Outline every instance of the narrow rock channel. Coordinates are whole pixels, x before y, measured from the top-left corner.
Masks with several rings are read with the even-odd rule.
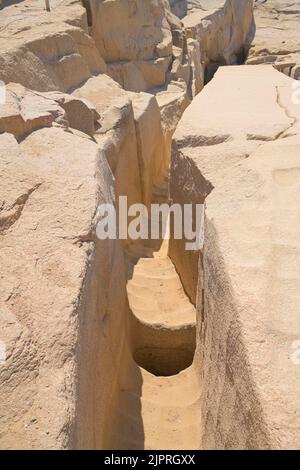
[[[260,449],[297,447],[300,376],[290,358],[290,349],[299,336],[299,180],[299,109],[292,100],[292,78],[299,78],[299,47],[293,33],[293,47],[282,50],[282,42],[264,50],[265,26],[280,20],[296,27],[299,11],[296,2],[283,8],[255,1],[258,23],[256,38],[252,0],[50,0],[50,12],[38,0],[0,1],[0,98],[5,97],[0,104],[0,382],[0,449],[81,449],[150,450]],[[160,235],[159,240],[141,241],[130,237],[99,239],[99,206],[110,206],[118,216],[124,196],[129,206],[143,204],[148,210],[152,203],[205,205],[204,249],[187,251],[184,240]]]

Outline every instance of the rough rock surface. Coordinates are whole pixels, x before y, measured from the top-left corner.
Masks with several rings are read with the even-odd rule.
[[[0,448],[63,448],[91,446],[103,446],[105,417],[107,413],[104,403],[108,403],[116,380],[115,373],[119,363],[110,354],[112,348],[117,352],[122,343],[122,336],[118,340],[119,347],[115,344],[113,330],[122,319],[121,314],[124,310],[125,296],[122,292],[122,262],[115,243],[99,246],[95,241],[95,215],[98,202],[113,202],[112,179],[109,168],[97,145],[89,140],[58,128],[44,129],[32,133],[19,145],[11,134],[0,134],[1,195],[0,224],[1,290],[0,309],[1,339],[6,345],[7,360],[0,368],[0,384],[1,392],[0,417],[1,423]],[[110,282],[118,284],[118,295],[111,299],[110,289],[116,290]],[[92,364],[95,354],[100,356],[98,371]],[[101,369],[106,364],[107,373],[104,382]],[[105,402],[95,398],[100,389]],[[85,400],[86,387],[89,391],[89,401]],[[104,280],[97,286],[99,275]],[[127,329],[118,327],[120,334]],[[95,413],[98,418],[91,420]]]
[[[258,0],[255,4],[256,35],[249,56],[247,63],[252,64],[268,63],[273,64],[279,70],[296,79],[300,79],[300,39],[299,35],[300,23],[300,1],[276,0],[268,0],[263,2]]]
[[[164,175],[158,174],[168,169],[170,154],[170,140],[182,113],[192,97],[203,88],[205,72],[208,63],[221,57],[227,29],[237,30],[245,10],[236,8],[237,15],[233,17],[230,5],[233,0],[221,2],[217,14],[206,12],[199,22],[206,22],[206,14],[209,18],[209,27],[199,27],[199,33],[187,39],[183,25],[169,10],[168,2],[139,2],[135,8],[133,3],[116,1],[104,2],[97,0],[81,2],[72,0],[56,1],[51,2],[51,13],[45,12],[43,6],[32,0],[25,0],[20,3],[2,8],[0,20],[0,79],[7,83],[15,81],[32,90],[71,92],[75,95],[88,98],[105,116],[100,116],[97,140],[102,139],[104,132],[106,154],[116,177],[117,195],[126,194],[133,202],[144,201],[148,204],[151,199],[151,184],[159,185]],[[127,94],[105,76],[106,71],[126,89],[136,91],[153,88],[152,94],[156,95],[163,121],[152,129],[151,122],[159,115],[153,98],[146,106],[147,99]],[[135,69],[137,64],[142,67],[143,84],[127,84],[112,72],[112,68]],[[243,22],[244,34],[234,38],[229,50],[236,52],[247,46],[253,18],[250,9]],[[204,57],[205,44],[215,37],[224,38],[214,48],[214,57],[209,54]],[[76,113],[71,113],[74,120],[69,125],[90,134],[93,123],[87,118],[84,127],[76,122]],[[164,63],[167,59],[168,65],[161,77],[160,66],[152,68],[153,62]],[[143,125],[143,133],[139,132],[139,120],[147,113],[148,126]],[[129,155],[133,163],[139,161],[142,175],[138,175],[138,168],[123,160]],[[138,75],[129,71],[126,80],[137,79]],[[118,178],[117,174],[121,174],[127,168],[128,178]],[[235,56],[230,53],[223,60],[233,62]],[[114,105],[116,99],[107,99],[113,95],[120,97],[119,104]],[[73,101],[67,107],[81,106],[83,111],[83,105]],[[251,5],[251,0],[243,0],[243,5]],[[150,155],[155,164],[148,165]],[[144,99],[142,116],[139,109]],[[144,35],[146,23],[149,37]],[[96,91],[91,92],[91,86],[96,86]],[[132,112],[136,136],[133,131]],[[142,154],[146,148],[149,156]],[[218,21],[218,28],[212,27]],[[151,145],[148,149],[147,138]],[[220,30],[222,16],[223,26]],[[108,111],[109,103],[112,109]]]
[[[82,83],[94,74],[106,72],[106,65],[99,53],[92,38],[88,34],[86,11],[79,1],[69,0],[52,2],[53,7],[50,13],[46,12],[43,4],[34,0],[26,0],[17,4],[5,7],[1,10],[0,21],[0,79],[7,83],[16,81],[29,88],[40,91],[58,91],[66,92]]]
[[[6,83],[6,103],[0,106],[0,258],[0,305],[1,339],[6,345],[6,362],[0,365],[0,448],[126,448],[130,420],[123,418],[127,404],[138,436],[133,436],[136,447],[158,446],[161,442],[156,430],[162,415],[166,429],[164,445],[199,448],[200,444],[200,424],[196,411],[199,407],[199,378],[194,367],[173,378],[156,378],[133,363],[131,345],[124,250],[116,241],[100,242],[95,237],[97,205],[102,202],[116,204],[116,196],[127,195],[130,203],[141,202],[150,203],[152,198],[164,196],[170,153],[170,141],[179,119],[192,98],[202,89],[211,64],[215,67],[222,63],[236,63],[242,51],[247,51],[253,27],[251,0],[214,2],[202,2],[203,10],[187,28],[170,10],[166,0],[134,1],[114,0],[51,0],[51,12],[45,12],[43,2],[26,0],[2,4],[0,14],[0,79]],[[172,272],[171,285],[165,285],[169,293],[175,276],[175,287],[185,307],[194,314],[195,310],[186,297],[173,267],[168,258],[165,262]],[[177,401],[183,397],[187,400],[183,408]],[[145,407],[144,423],[141,414],[141,406]],[[157,406],[153,414],[153,398]]]
[[[9,83],[6,88],[6,103],[0,107],[0,133],[8,133],[12,134],[18,139],[23,138],[35,130],[45,127],[50,127],[54,125],[76,129],[86,134],[91,135],[95,134],[95,125],[100,116],[92,104],[85,100],[78,99],[72,96],[58,92],[41,93],[32,91],[25,88],[21,85],[13,83]]]
[[[201,38],[200,43],[202,55],[202,61],[207,64],[233,64],[243,62],[246,56],[254,35],[253,14],[252,3],[245,0],[219,0],[211,2],[210,0],[201,2],[203,9],[194,9],[183,21],[188,37]]]
[[[195,45],[192,41],[187,42],[185,27],[175,16],[183,17],[186,12],[185,2],[171,2],[171,9],[168,1],[162,0],[141,0],[137,2],[124,2],[120,0],[109,2],[91,0],[83,3],[89,5],[90,17],[89,23],[91,34],[100,53],[106,62],[109,75],[122,85],[126,90],[137,91],[143,91],[163,86],[173,80],[182,80],[191,88],[191,82],[200,82],[202,70],[196,63],[201,62],[205,67],[209,61],[209,56],[205,57],[206,44],[203,40],[202,35],[217,38],[215,49],[217,55],[221,55],[226,48],[232,49],[225,59],[225,63],[235,63],[242,49],[247,50],[250,45],[253,26],[252,2],[248,0],[227,0],[211,2],[204,2],[202,15],[194,18],[195,27],[203,27],[199,34],[194,35],[194,39],[199,46],[195,57]],[[206,19],[213,25],[217,22],[218,33],[206,27]],[[218,11],[218,21],[209,15]],[[202,88],[203,84],[196,86],[196,93]],[[232,36],[227,33],[231,31],[236,32]],[[238,30],[240,26],[242,30],[242,36]]]
[[[187,184],[174,195],[177,202],[185,202],[188,194],[200,203],[206,197],[206,219],[204,251],[201,256],[198,291],[198,347],[196,362],[201,372],[202,394],[201,400],[202,440],[203,448],[234,449],[273,448],[299,448],[300,412],[300,367],[293,361],[294,345],[300,336],[299,309],[299,215],[300,199],[299,159],[300,143],[299,127],[300,109],[292,101],[292,80],[269,66],[221,67],[212,81],[185,112],[176,132],[173,159],[172,180],[185,171]],[[191,274],[179,264],[178,270],[187,286]]]
[[[125,2],[121,0],[116,0],[112,2],[100,2],[96,0],[89,1],[91,13],[91,34],[101,55],[108,65],[108,70],[111,76],[117,80],[126,90],[139,91],[161,86],[166,82],[166,74],[172,58],[172,34],[165,13],[164,0],[141,0],[137,2]]]

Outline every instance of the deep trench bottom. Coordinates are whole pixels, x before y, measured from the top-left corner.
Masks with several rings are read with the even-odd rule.
[[[196,315],[195,308],[186,295],[174,266],[167,254],[160,251],[151,258],[140,258],[136,263],[127,284],[127,290],[130,309],[130,346],[133,361],[121,394],[115,443],[115,449],[150,449],[161,450],[200,449],[201,436],[200,401],[200,387],[198,374],[193,365],[196,346]]]
[[[136,364],[154,375],[159,377],[176,375],[187,368],[192,365],[194,357],[194,352],[192,349],[168,348],[162,346],[161,348],[157,347],[147,347],[136,349],[133,353],[133,359],[135,360]]]

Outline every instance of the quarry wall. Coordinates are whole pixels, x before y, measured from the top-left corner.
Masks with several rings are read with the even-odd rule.
[[[282,249],[276,237],[279,224],[272,201],[288,204],[298,196],[294,157],[298,150],[298,118],[287,98],[290,80],[269,68],[233,67],[245,61],[254,33],[252,0],[239,0],[179,2],[160,0],[119,1],[52,1],[50,13],[34,0],[25,1],[0,7],[0,78],[6,85],[6,104],[0,106],[1,176],[0,220],[1,336],[7,347],[7,359],[0,369],[0,448],[125,448],[128,423],[121,414],[128,409],[135,419],[134,447],[165,445],[199,448],[276,448],[298,446],[294,416],[297,402],[295,376],[285,350],[296,329],[296,282],[289,270],[281,282],[277,266],[285,266],[284,255],[298,249],[293,241]],[[143,202],[146,206],[163,195],[180,204],[195,202],[206,203],[206,235],[204,252],[186,253],[182,241],[170,240],[169,261],[157,261],[170,272],[169,283],[179,276],[181,298],[186,294],[189,312],[196,313],[196,352],[192,370],[176,377],[176,384],[191,400],[183,419],[193,423],[187,437],[163,441],[146,422],[139,397],[144,383],[151,398],[165,385],[163,401],[175,387],[170,378],[157,384],[154,377],[133,362],[133,330],[142,326],[139,318],[132,329],[133,306],[128,297],[128,262],[145,250],[133,241],[101,241],[96,238],[97,208],[102,202],[118,204],[118,196],[128,196],[128,204]],[[242,228],[246,216],[251,222],[251,233],[256,231],[262,253],[258,253]],[[270,285],[279,291],[273,312],[266,315]],[[284,319],[284,299],[292,303],[290,326]],[[261,203],[265,224],[261,224],[254,208]],[[288,195],[284,193],[286,179],[296,181]],[[276,156],[273,163],[261,155],[262,150]],[[259,286],[260,301],[250,288],[254,283]],[[249,251],[253,253],[251,267],[245,257]],[[232,211],[233,200],[238,202],[238,211]],[[289,155],[283,166],[281,154]]]

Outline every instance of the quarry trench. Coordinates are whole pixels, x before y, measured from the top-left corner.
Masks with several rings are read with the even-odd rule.
[[[74,241],[74,226],[63,240],[71,240],[72,248],[88,251],[87,271],[79,297],[76,360],[75,418],[64,418],[68,424],[58,425],[57,435],[68,435],[60,446],[70,448],[180,450],[202,449],[203,431],[202,371],[199,365],[199,331],[202,327],[203,301],[202,254],[183,250],[184,240],[161,240],[157,243],[120,244],[95,240],[93,249],[85,246],[92,244],[89,229]],[[193,169],[189,160],[182,160],[184,168],[175,168],[177,149],[171,147],[173,134],[185,109],[216,71],[218,57],[222,57],[221,64],[239,63],[242,50],[247,50],[247,37],[253,20],[250,13],[242,40],[238,35],[233,48],[230,35],[225,57],[220,31],[233,28],[232,2],[226,2],[226,11],[214,10],[211,14],[212,32],[208,30],[206,66],[191,58],[199,49],[198,39],[190,37],[189,50],[184,26],[171,16],[169,36],[176,44],[169,57],[155,57],[155,64],[149,64],[148,51],[144,62],[138,64],[147,77],[136,85],[136,69],[124,85],[124,76],[134,61],[134,68],[139,60],[114,60],[114,49],[109,57],[101,58],[99,52],[110,55],[102,48],[101,27],[114,2],[96,2],[82,1],[87,13],[72,10],[72,22],[68,10],[64,11],[66,23],[57,26],[51,12],[38,27],[43,31],[45,21],[51,19],[51,35],[35,40],[26,38],[26,30],[21,22],[20,29],[25,35],[20,42],[28,41],[29,66],[38,58],[42,79],[29,68],[25,61],[20,68],[19,83],[37,92],[35,98],[47,93],[46,99],[64,105],[64,119],[55,123],[49,134],[55,145],[60,142],[60,132],[67,135],[72,149],[83,144],[91,146],[81,152],[94,151],[97,171],[92,167],[90,181],[97,180],[99,194],[83,194],[81,202],[102,199],[115,203],[119,195],[128,195],[129,202],[168,203],[189,181]],[[180,202],[203,202],[213,186],[196,172],[192,180],[197,188],[185,200],[179,197]],[[170,60],[168,71],[170,84],[153,82],[153,72]],[[36,126],[26,130],[24,142],[20,139],[20,144],[24,146],[33,139],[44,125],[37,120]],[[161,8],[147,13],[155,25],[156,15],[166,15],[160,1]],[[11,71],[4,61],[2,78],[11,82]],[[81,99],[90,102],[81,106],[79,113],[75,109]],[[189,35],[195,35],[198,25],[190,26]],[[67,8],[80,8],[75,3],[66,1]],[[80,113],[85,113],[86,123],[78,122]],[[165,54],[168,49],[163,42],[159,54]],[[122,28],[122,15],[115,14]],[[69,129],[58,129],[68,121]],[[181,46],[181,60],[175,59]],[[65,180],[65,169],[61,176],[63,188]],[[192,76],[184,76],[188,67]],[[64,153],[65,145],[55,153]],[[139,3],[146,10],[147,1]],[[215,36],[218,40],[215,45],[211,38]],[[250,3],[244,0],[248,12]],[[41,135],[42,143],[47,136]],[[48,276],[52,269],[45,270]]]
[[[130,310],[130,346],[132,357],[131,371],[122,389],[113,442],[114,449],[199,449],[200,435],[197,407],[200,396],[198,378],[193,366],[196,339],[195,324],[195,309],[184,292],[178,275],[168,255],[158,252],[151,258],[141,258],[134,264],[132,278],[128,280],[127,288]]]
[[[194,358],[196,346],[196,308],[184,290],[181,280],[169,255],[169,244],[173,241],[162,238],[159,242],[155,241],[139,242],[133,253],[129,251],[126,256],[127,270],[127,291],[129,306],[129,327],[130,371],[120,394],[120,402],[118,407],[114,435],[109,447],[116,449],[151,449],[155,450],[182,449],[199,449],[201,440],[200,415],[200,389],[199,376],[194,365]],[[154,203],[169,203],[169,190],[160,192],[159,202],[154,198]],[[137,252],[146,254],[138,256]]]
[[[128,356],[127,371],[123,375],[118,404],[115,411],[115,419],[111,436],[104,446],[118,450],[135,449],[168,450],[201,449],[201,382],[198,366],[195,362],[197,326],[197,315],[196,311],[198,282],[198,263],[202,261],[198,251],[192,252],[183,250],[184,240],[174,240],[170,230],[170,239],[166,239],[162,232],[159,240],[138,240],[124,249],[127,276],[126,281],[126,289],[129,307],[127,312],[128,320],[127,352]],[[168,145],[169,164],[167,170],[163,169],[158,179],[164,183],[153,188],[151,203],[156,204],[171,204],[170,194],[171,150],[171,141]],[[177,262],[180,257],[179,267],[185,263],[185,269],[190,269],[190,282],[186,291],[173,260]],[[204,200],[201,190],[197,196],[197,202],[202,204]],[[172,180],[172,186],[183,183]],[[209,192],[211,188],[207,182]]]
[[[299,341],[299,303],[300,112],[291,91],[299,74],[299,14],[289,2],[233,0],[50,0],[50,11],[46,11],[44,0],[0,0],[0,135],[0,449],[102,449],[123,450],[270,449],[299,448],[300,375],[290,351]],[[205,205],[205,233],[203,250],[187,251],[184,239],[134,240],[115,236],[99,237],[99,208],[107,205],[120,216],[120,196],[127,196],[128,207],[141,204],[148,209],[152,203]]]

